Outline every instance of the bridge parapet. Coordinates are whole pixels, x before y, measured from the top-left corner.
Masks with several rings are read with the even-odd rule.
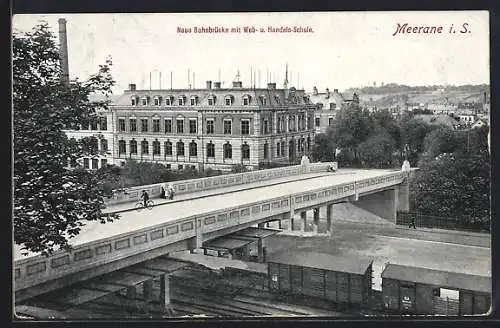
[[[192,238],[202,239],[203,234],[225,229],[240,225],[258,221],[269,217],[322,204],[332,203],[353,196],[393,187],[404,182],[404,174],[400,171],[385,174],[375,178],[369,178],[319,189],[300,192],[256,202],[250,202],[239,206],[227,207],[209,211],[125,233],[75,246],[71,252],[59,251],[48,257],[36,256],[17,260],[14,264],[14,279],[16,291],[78,272],[123,259],[180,241]]]
[[[329,165],[335,165],[338,163],[334,163],[308,163],[304,165],[298,165],[269,169],[239,173],[210,177],[168,182],[132,187],[125,189],[125,192],[115,192],[112,198],[108,199],[106,203],[111,205],[133,201],[139,198],[142,190],[146,190],[149,194],[151,198],[156,198],[160,196],[162,184],[168,184],[172,185],[177,195],[221,188],[239,185],[243,185],[248,183],[264,181],[291,176],[326,171]]]

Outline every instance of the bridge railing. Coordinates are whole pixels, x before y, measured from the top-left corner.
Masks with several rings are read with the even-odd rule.
[[[269,217],[292,211],[327,203],[331,203],[354,195],[390,187],[403,183],[405,175],[401,172],[391,172],[375,178],[369,178],[310,191],[298,192],[288,195],[205,212],[132,231],[75,246],[70,252],[62,251],[57,251],[49,257],[37,256],[16,260],[14,264],[14,272],[15,290],[21,290],[37,284],[118,260],[160,247],[207,233],[241,224],[253,222]]]
[[[311,163],[307,165],[299,165],[254,171],[202,178],[159,183],[148,185],[139,186],[127,188],[123,191],[115,191],[113,197],[106,201],[107,204],[116,204],[128,202],[136,200],[140,197],[142,190],[146,190],[152,199],[160,196],[161,190],[161,186],[165,184],[169,184],[173,186],[175,193],[178,195],[233,186],[256,182],[265,181],[285,177],[304,174],[310,172],[312,173],[326,171],[329,165],[335,165],[338,163]]]

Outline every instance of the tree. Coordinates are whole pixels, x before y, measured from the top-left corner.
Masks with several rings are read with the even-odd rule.
[[[84,122],[95,118],[97,111],[107,109],[108,101],[89,101],[89,95],[94,94],[108,95],[114,82],[110,73],[111,60],[107,59],[105,65],[100,65],[97,73],[84,82],[72,81],[67,85],[61,82],[59,59],[59,51],[56,45],[55,37],[46,23],[41,23],[28,32],[13,35],[13,53],[14,177],[14,241],[26,250],[47,255],[59,248],[69,249],[68,239],[78,234],[85,221],[93,221],[98,220],[103,223],[117,219],[118,215],[107,215],[102,212],[104,205],[104,197],[109,196],[111,191],[104,187],[101,174],[80,169],[70,170],[66,168],[68,163],[76,163],[77,159],[96,151],[88,146],[89,140],[78,141],[68,139],[62,129],[75,129]]]
[[[393,162],[393,155],[395,148],[395,142],[387,132],[373,135],[365,141],[359,145],[359,153],[360,159],[363,165],[364,166],[372,168],[387,168],[392,166]]]
[[[419,159],[420,155],[424,150],[424,141],[426,134],[436,128],[414,118],[412,113],[408,112],[405,112],[402,117],[400,121],[401,137],[401,145],[408,145],[408,160],[412,163],[417,163]]]
[[[347,151],[351,153],[355,162],[358,162],[358,147],[368,136],[371,133],[373,125],[371,123],[368,111],[363,111],[358,104],[353,104],[340,110],[336,117],[332,131],[332,137],[335,142],[344,152]]]
[[[448,217],[462,218],[472,223],[486,223],[490,221],[489,213],[490,203],[490,175],[489,154],[483,150],[478,153],[472,154],[459,154],[449,153],[440,155],[434,160],[422,164],[412,184],[416,209],[425,214],[436,215]]]
[[[330,133],[326,134],[327,133],[321,133],[316,135],[315,134],[315,139],[311,155],[314,161],[319,161],[328,162],[334,160],[334,155],[335,149],[334,140],[331,138]]]
[[[489,223],[490,193],[490,159],[487,142],[487,129],[474,129],[470,131],[455,131],[442,128],[431,132],[426,139],[426,145],[425,154],[419,164],[419,169],[412,184],[412,191],[416,209],[426,214],[461,218],[471,223]],[[467,147],[467,137],[469,141],[469,147]]]

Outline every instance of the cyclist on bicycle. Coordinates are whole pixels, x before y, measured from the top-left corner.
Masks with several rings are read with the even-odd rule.
[[[141,195],[141,199],[143,199],[143,204],[145,208],[147,207],[147,203],[149,199],[149,195],[146,190],[143,190]]]

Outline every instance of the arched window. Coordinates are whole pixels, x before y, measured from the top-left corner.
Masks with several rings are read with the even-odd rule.
[[[130,142],[130,154],[137,154],[137,141],[134,139],[133,138]]]
[[[228,143],[224,144],[223,147],[223,155],[224,159],[231,159],[232,157],[232,145]]]
[[[184,148],[184,143],[182,141],[178,141],[180,142],[177,142],[177,156],[184,156],[185,153]]]
[[[172,156],[172,144],[169,140],[164,143],[165,156]]]
[[[208,105],[212,106],[216,104],[216,96],[214,95],[209,95],[208,100]]]
[[[196,157],[197,155],[197,145],[195,141],[193,139],[192,141],[189,145],[189,156],[192,157]]]
[[[227,95],[225,98],[225,105],[229,105],[228,106],[232,105],[234,101],[234,97],[231,95]]]
[[[139,103],[139,97],[135,95],[131,96],[131,105],[133,106],[137,106]]]
[[[167,96],[165,99],[165,105],[168,106],[172,106],[174,101],[174,97],[172,96]]]
[[[119,140],[119,152],[120,156],[122,154],[126,154],[126,142],[123,140]]]
[[[279,104],[277,105],[281,104],[281,100],[279,96],[280,95],[276,95],[274,96],[276,104]]]
[[[160,155],[160,142],[156,139],[157,140],[153,141],[153,155]]]
[[[207,145],[207,158],[215,158],[215,145],[210,141]]]
[[[149,154],[149,146],[148,141],[144,140],[141,143],[141,154]]]
[[[243,105],[248,106],[246,105],[250,105],[251,101],[251,96],[249,95],[244,95],[243,98]]]
[[[250,146],[246,143],[244,143],[241,148],[242,155],[242,159],[246,159],[249,160],[250,158]]]
[[[276,147],[276,156],[279,157],[281,156],[281,143],[279,142],[277,142]]]
[[[268,159],[269,155],[269,144],[266,142],[264,145],[264,159]]]

